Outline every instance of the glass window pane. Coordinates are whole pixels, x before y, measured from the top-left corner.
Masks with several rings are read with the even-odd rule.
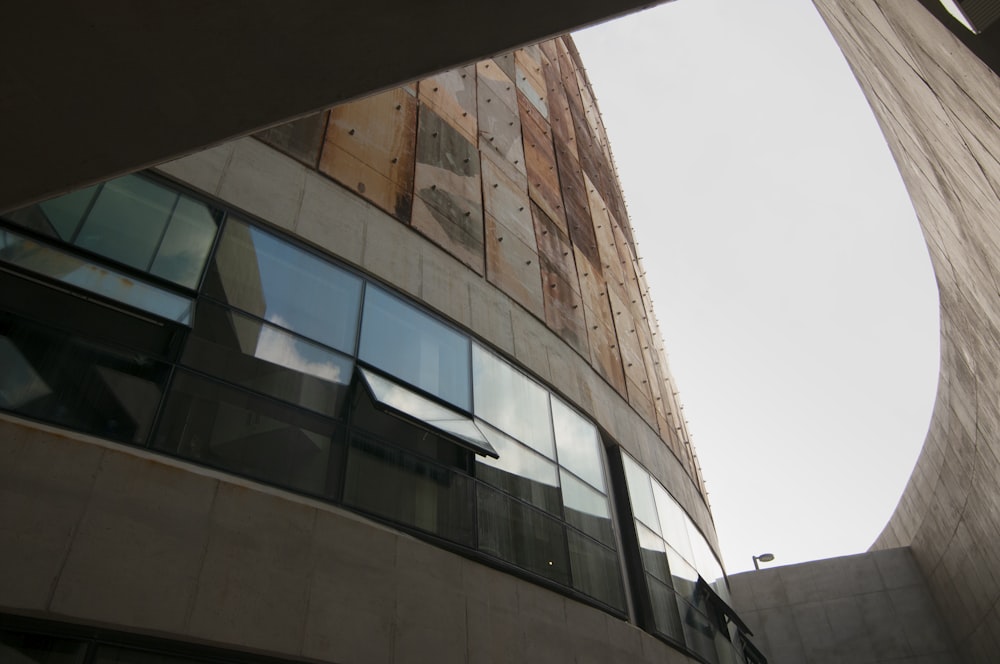
[[[260,321],[202,300],[198,305],[194,329],[187,342],[182,361],[186,365],[245,387],[333,417],[340,417],[352,373],[353,361],[347,357]]]
[[[467,337],[443,323],[375,286],[369,285],[366,290],[359,358],[403,381],[435,395],[465,411],[472,410],[469,392],[469,341]]]
[[[126,275],[89,262],[70,254],[0,228],[0,260],[41,275],[97,294],[179,323],[189,324],[191,317],[192,304],[191,300],[143,282]]]
[[[167,221],[178,198],[178,193],[136,175],[131,175],[104,183],[92,208],[74,242],[79,246],[138,269],[147,270],[163,234]]]
[[[681,557],[678,553],[668,546],[666,549],[667,558],[672,578],[672,584],[676,593],[682,597],[690,601],[694,600],[698,578],[698,574],[694,567]]]
[[[351,440],[345,481],[344,500],[346,505],[425,531],[467,546],[474,546],[474,480],[447,467],[355,433]]]
[[[560,470],[562,493],[565,509],[565,518],[568,523],[609,546],[614,546],[614,536],[609,505],[607,497],[571,474],[564,470]]]
[[[66,241],[71,241],[100,184],[95,185],[41,203],[5,213],[3,218],[48,237],[56,238]]]
[[[629,496],[634,516],[659,535],[661,532],[651,487],[651,479],[647,472],[626,454],[622,455],[628,488]]]
[[[667,543],[683,556],[687,560],[693,564],[695,560],[688,535],[688,525],[691,519],[658,482],[652,481],[651,483],[663,536]]]
[[[473,348],[473,388],[475,399],[475,414],[499,429],[551,458],[555,459],[550,415],[548,391],[501,359],[474,343]]]
[[[454,436],[477,453],[495,457],[497,454],[482,432],[470,417],[439,404],[371,371],[361,368],[360,372],[377,402],[411,417],[445,433]]]
[[[216,234],[218,223],[211,209],[206,205],[182,195],[173,212],[167,229],[151,267],[151,273],[173,282],[193,289],[197,287],[207,258]]]
[[[723,577],[722,568],[704,537],[697,529],[692,522],[689,521],[689,535],[694,553],[692,563],[697,570],[707,582],[711,584]]]
[[[664,544],[660,537],[644,526],[639,521],[635,522],[639,542],[640,552],[644,569],[648,574],[652,574],[663,582],[669,584],[670,576]]]
[[[618,558],[614,550],[609,549],[569,529],[568,534],[569,554],[572,572],[572,579],[574,588],[615,608],[624,609],[624,599]]]
[[[86,643],[80,641],[40,634],[29,634],[0,630],[0,662],[7,664],[79,664],[83,661],[86,650]]]
[[[7,314],[0,314],[0,402],[0,408],[113,440],[137,444],[145,442],[168,372],[167,366],[137,352],[121,351],[89,342],[81,338],[27,322]]]
[[[479,548],[484,552],[567,586],[570,581],[565,525],[542,511],[509,497],[484,483],[477,486],[479,537]]]
[[[170,453],[284,487],[317,495],[335,495],[340,455],[332,441],[336,423],[320,416],[183,372],[177,371],[155,438],[155,447]]]
[[[268,233],[229,218],[204,287],[205,293],[278,326],[350,354],[354,352],[362,280],[357,277]]]
[[[552,413],[559,464],[568,469],[600,491],[606,493],[606,488],[599,435],[595,426],[566,405],[561,400],[552,397]]]
[[[677,603],[687,646],[711,664],[718,663],[718,655],[714,641],[717,630],[712,620],[699,609],[678,597]]]
[[[668,585],[647,574],[645,577],[652,605],[655,628],[659,633],[679,643],[684,643],[684,638],[681,620],[678,610],[678,600]]]
[[[562,515],[558,473],[556,464],[480,420],[478,424],[499,454],[499,459],[477,457],[476,475],[479,479],[558,516]]]

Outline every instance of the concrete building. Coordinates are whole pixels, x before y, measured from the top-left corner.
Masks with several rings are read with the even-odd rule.
[[[0,448],[0,530],[5,558],[0,586],[0,660],[21,662],[80,661],[196,661],[414,662],[419,661],[667,661],[742,662],[755,652],[732,608],[700,472],[681,417],[600,117],[572,39],[559,37],[429,76],[159,165],[6,211],[0,229]]]
[[[347,13],[317,1],[280,16],[262,3],[200,15],[116,8],[94,17],[25,8],[8,40],[3,83],[2,134],[13,171],[0,190],[0,409],[0,649],[16,662],[312,661],[317,662],[499,661],[761,661],[731,603],[702,481],[676,402],[599,115],[571,39],[526,43],[636,7],[632,2],[532,5],[411,7],[402,3]],[[998,90],[989,31],[975,39],[947,29],[944,12],[914,0],[816,0],[882,122],[928,238],[942,297],[942,380],[930,435],[899,509],[863,566],[878,570],[857,593],[892,596],[899,588],[919,588],[899,616],[944,625],[919,653],[910,639],[878,653],[894,660],[990,662],[1000,650],[1000,567],[991,544],[1000,532],[998,357]],[[857,653],[800,631],[802,655],[835,662]],[[817,582],[800,595],[829,626],[826,586]],[[365,65],[329,67],[329,61],[357,63],[373,42],[385,47]],[[753,599],[747,615],[768,608]]]

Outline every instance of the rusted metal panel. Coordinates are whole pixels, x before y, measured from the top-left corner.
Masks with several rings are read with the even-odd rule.
[[[545,262],[565,280],[575,292],[580,293],[579,279],[576,271],[575,256],[568,236],[532,201],[531,208],[534,225],[536,241],[540,257]]]
[[[505,74],[493,63],[486,61],[477,66],[479,86],[477,98],[479,137],[478,145],[481,152],[499,157],[498,164],[510,179],[518,183],[527,183],[527,171],[521,133],[521,122],[517,104],[517,94],[512,82],[507,79]]]
[[[501,159],[487,152],[481,154],[484,212],[505,226],[533,251],[537,253],[537,247],[526,179],[519,182],[512,181],[503,171],[500,165]]]
[[[600,266],[591,263],[589,258],[574,246],[573,250],[580,288],[585,304],[592,309],[607,309],[610,313],[610,309],[607,303],[606,286]],[[605,322],[611,324],[610,314]],[[603,302],[603,306],[597,304]]]
[[[544,308],[539,261],[537,253],[519,238],[517,234],[487,214],[486,219],[486,245],[487,279],[539,318],[544,318]]]
[[[586,357],[590,356],[583,301],[580,295],[570,282],[565,279],[562,273],[551,264],[544,256],[540,256],[540,263],[546,323],[561,338]]]
[[[613,326],[603,322],[603,316],[585,306],[585,316],[590,349],[591,363],[606,380],[623,396],[627,396],[627,392],[621,359]]]
[[[545,78],[542,68],[542,61],[544,57],[537,45],[530,48],[515,51],[516,75],[515,82],[518,90],[522,92],[543,118],[548,118],[547,89],[545,83]]]
[[[542,66],[548,95],[549,120],[555,145],[560,149],[566,149],[574,158],[578,158],[575,142],[575,133],[565,89],[563,87],[559,63],[556,55],[551,55],[547,61],[548,66]],[[554,41],[548,41],[547,45],[551,46],[552,52],[556,51]]]
[[[524,97],[519,94],[519,105],[530,198],[561,228],[567,230],[566,217],[560,187],[555,155],[549,127]]]
[[[477,136],[476,65],[469,65],[464,67],[440,73],[432,77],[420,80],[418,84],[418,97],[420,102],[428,106],[466,137],[475,146]]]
[[[586,175],[583,176],[588,196],[589,206],[591,213],[593,231],[600,261],[605,279],[610,287],[619,293],[622,298],[625,294],[624,275],[617,247],[614,238],[613,222],[602,199]]]
[[[543,54],[550,62],[555,63],[558,57],[558,51],[556,45],[556,40],[561,38],[546,40],[538,43],[537,45]]]
[[[631,378],[626,375],[627,399],[630,405],[654,430],[658,430],[658,423],[656,413],[652,402],[647,390],[642,386],[635,383]]]
[[[426,106],[421,106],[417,139],[413,213],[411,222],[413,226],[471,268],[482,274],[484,269],[484,236],[479,155],[477,149],[457,130]]]
[[[253,134],[260,140],[276,148],[298,160],[312,167],[316,167],[326,131],[329,112],[324,111]]]
[[[564,204],[569,235],[574,246],[588,256],[593,263],[600,263],[600,256],[589,207],[587,189],[583,174],[578,162],[566,152],[557,155],[559,182]]]
[[[319,161],[319,170],[328,175],[402,221],[409,222],[412,204],[417,106],[416,100],[403,89],[397,88],[331,109],[325,139]]]
[[[651,401],[647,375],[635,322],[627,306],[614,292],[610,291],[610,302],[624,370],[627,378],[634,383],[636,388],[641,390],[647,401]]]
[[[493,59],[496,63],[507,75],[510,81],[514,81],[516,77],[516,70],[515,55],[513,51],[512,51],[494,57]]]

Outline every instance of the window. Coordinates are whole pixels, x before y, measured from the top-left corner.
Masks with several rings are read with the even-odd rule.
[[[359,359],[403,381],[434,395],[466,412],[471,411],[471,399],[469,391],[469,338],[425,313],[373,285],[366,287]]]

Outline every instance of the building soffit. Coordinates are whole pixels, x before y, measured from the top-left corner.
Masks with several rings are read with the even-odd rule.
[[[314,0],[278,5],[260,0],[199,6],[197,11],[180,11],[172,4],[107,3],[62,7],[56,13],[42,5],[21,4],[8,19],[0,77],[0,142],[10,168],[0,188],[0,210],[7,210],[91,183],[166,161],[378,90],[658,3],[645,0],[515,0],[472,3],[454,0],[415,3],[395,0],[348,4]]]

